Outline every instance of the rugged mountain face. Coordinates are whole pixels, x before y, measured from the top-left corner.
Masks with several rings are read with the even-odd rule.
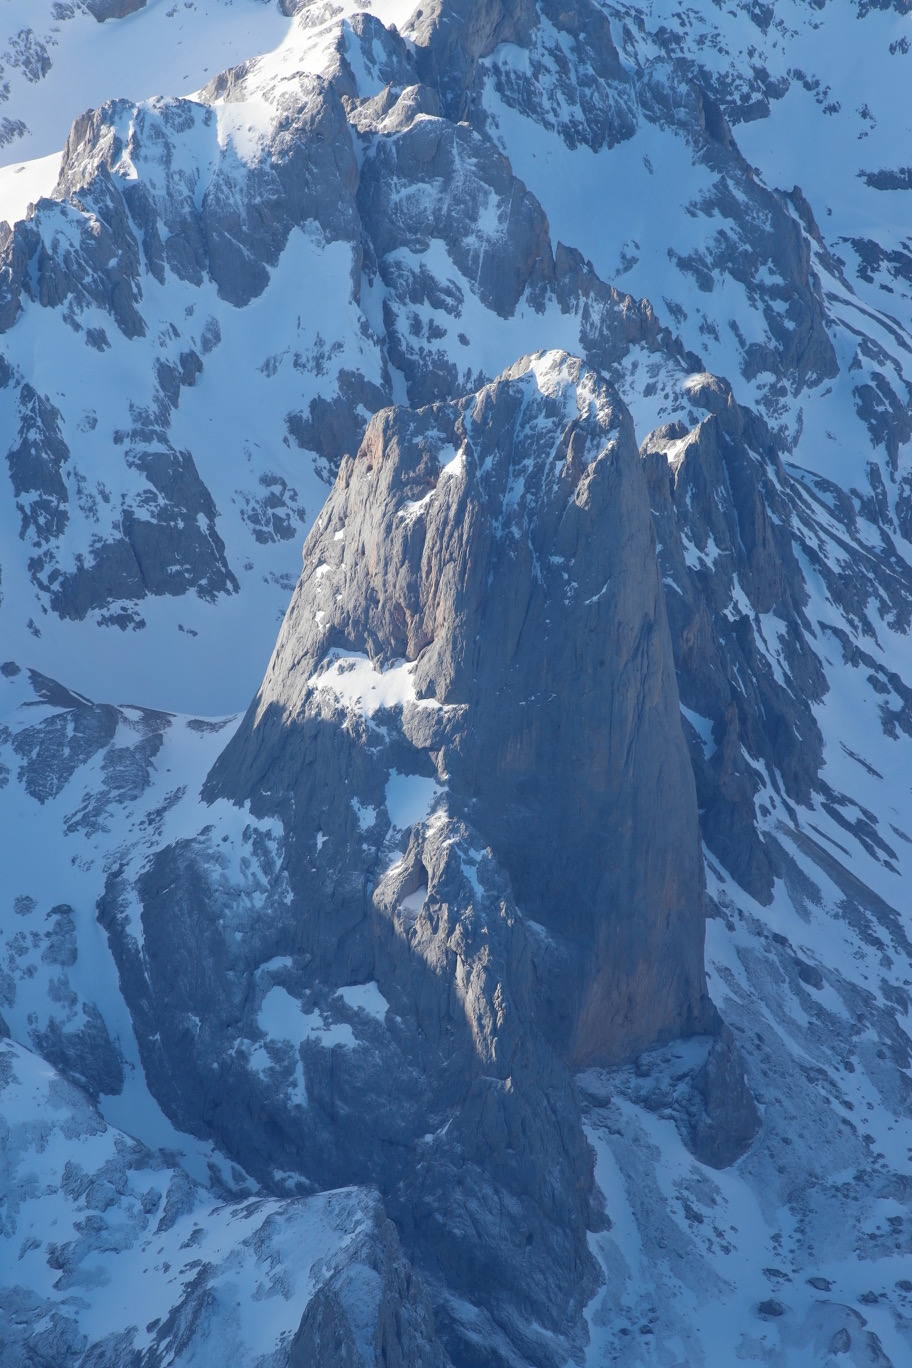
[[[192,1364],[556,1368],[560,1365],[905,1364],[912,1342],[908,1160],[910,1094],[907,761],[911,730],[907,183],[908,4],[814,4],[441,3],[352,7],[240,0],[101,5],[87,2],[3,16],[8,153],[36,159],[0,171],[0,415],[6,486],[0,502],[0,829],[5,834],[0,974],[5,1138],[0,1365]]]
[[[690,1143],[709,1163],[741,1152],[758,1125],[734,1047],[707,1000],[703,967],[704,893],[694,784],[680,723],[671,642],[660,586],[646,482],[626,410],[605,380],[561,352],[527,358],[469,400],[378,415],[355,458],[348,458],[305,549],[305,569],[259,697],[200,787],[156,792],[173,723],[167,716],[96,706],[34,676],[40,720],[9,732],[19,783],[32,798],[52,800],[87,766],[96,770],[65,830],[91,840],[131,811],[132,857],[87,871],[136,1038],[134,1061],[124,1061],[116,1007],[81,999],[65,973],[53,992],[10,991],[30,1039],[97,1094],[122,1092],[130,1064],[177,1126],[225,1156],[275,1197],[353,1185],[378,1187],[435,1306],[438,1331],[455,1363],[562,1362],[581,1341],[583,1305],[598,1283],[585,1232],[602,1223],[568,1065],[617,1063],[670,1038],[699,1036],[744,1095],[740,1110],[692,1085]],[[69,935],[63,969],[78,960],[72,908],[55,907],[56,939]],[[28,1031],[40,998],[68,1000],[69,1010]],[[189,735],[220,737],[220,726],[190,722]],[[74,737],[60,768],[59,737]]]
[[[360,1351],[392,1364],[444,1362],[429,1339],[429,1308],[414,1296],[393,1229],[372,1195],[352,1190],[284,1201],[250,1197],[226,1201],[194,1183],[181,1168],[105,1124],[82,1092],[29,1052],[6,1041],[0,1043],[7,1221],[19,1230],[53,1229],[56,1239],[50,1248],[26,1238],[17,1258],[23,1284],[2,1288],[4,1363],[92,1363],[118,1365],[129,1362],[164,1364],[187,1350],[209,1361],[231,1351],[249,1362],[264,1362],[280,1333],[291,1343],[290,1362],[317,1363],[323,1342],[356,1363]],[[114,1280],[121,1294],[97,1297]],[[95,1305],[89,1318],[79,1315],[89,1301]],[[43,1288],[52,1269],[55,1286]],[[366,1337],[367,1317],[375,1321]]]
[[[657,323],[651,309],[603,284],[578,255],[550,242],[546,216],[488,137],[440,116],[437,93],[420,84],[410,47],[368,15],[320,26],[308,11],[297,18],[274,56],[217,77],[198,99],[109,104],[77,120],[66,144],[55,196],[14,229],[6,247],[0,320],[24,341],[6,379],[5,432],[14,497],[7,509],[7,542],[22,549],[5,565],[4,624],[8,640],[25,644],[45,672],[61,673],[60,643],[92,639],[96,668],[74,683],[94,692],[102,679],[129,697],[134,676],[122,667],[124,630],[158,704],[229,709],[245,702],[293,585],[299,532],[315,517],[343,453],[354,453],[371,412],[396,398],[422,404],[472,390],[530,348],[564,343],[607,371],[640,353],[651,369],[680,371],[687,354]],[[239,629],[252,633],[251,670],[238,685],[234,641]],[[223,660],[224,689],[212,698],[212,660]],[[37,374],[25,338],[37,329],[42,337]],[[54,397],[40,377],[52,357]],[[102,454],[114,447],[123,458],[108,464]],[[169,680],[179,660],[182,688]]]
[[[451,811],[473,825],[504,866],[522,909],[562,944],[541,977],[561,1019],[553,1030],[572,1058],[613,1061],[664,1037],[710,1028],[702,971],[703,894],[693,780],[681,733],[673,666],[646,492],[628,415],[604,381],[564,354],[550,353],[527,358],[472,398],[419,411],[393,410],[374,421],[356,458],[343,463],[336,488],[305,547],[305,568],[257,702],[217,767],[212,789],[252,803],[254,811],[290,809],[323,823],[325,761],[303,765],[293,737],[299,729],[309,750],[314,722],[361,698],[363,686],[381,707],[403,687],[402,760],[389,760],[439,786]],[[383,810],[382,788],[375,783],[365,799],[374,812]],[[344,863],[350,829],[337,856]]]

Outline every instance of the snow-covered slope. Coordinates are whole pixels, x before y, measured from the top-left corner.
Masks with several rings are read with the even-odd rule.
[[[486,137],[435,115],[435,98],[418,86],[410,48],[371,18],[327,22],[305,10],[276,52],[213,83],[199,99],[115,103],[77,121],[68,141],[56,195],[14,230],[8,243],[3,315],[10,366],[3,414],[14,499],[6,502],[3,622],[8,651],[88,692],[190,710],[239,708],[251,692],[298,570],[297,543],[317,512],[341,455],[354,449],[371,411],[392,399],[430,400],[461,392],[502,369],[532,344],[584,350],[603,367],[617,366],[627,354],[661,384],[682,367],[683,354],[646,309],[606,287],[573,254],[553,254],[543,213]],[[322,61],[327,76],[309,74]]]
[[[867,484],[895,513],[891,528],[909,536],[908,491],[896,454],[908,441],[910,327],[905,172],[896,164],[912,135],[908,98],[912,19],[908,7],[782,1],[767,5],[605,5],[612,37],[584,45],[578,23],[549,15],[518,43],[501,43],[485,58],[479,80],[481,115],[510,155],[517,172],[541,199],[557,236],[580,247],[605,278],[651,300],[711,371],[739,381],[741,397],[759,403],[799,450],[800,463],[870,498]]]
[[[352,1189],[287,1200],[231,1199],[198,1186],[180,1169],[127,1134],[107,1126],[81,1091],[40,1058],[7,1040],[0,1045],[5,1205],[2,1241],[5,1274],[0,1296],[3,1319],[0,1360],[6,1365],[42,1362],[61,1366],[83,1362],[88,1351],[96,1364],[119,1368],[127,1361],[187,1365],[231,1360],[248,1364],[268,1362],[279,1348],[307,1353],[307,1330],[300,1334],[302,1317],[333,1279],[347,1273],[368,1305],[377,1295],[376,1248],[391,1239],[372,1194]]]
[[[908,219],[912,18],[907,0],[667,2],[384,0],[367,7],[253,0],[105,0],[26,6],[10,0],[0,15],[6,168],[0,174],[0,746],[0,1012],[4,1125],[0,1365],[159,1368],[232,1358],[239,1368],[546,1368],[894,1365],[912,1356],[910,749],[912,742],[912,326]]]
[[[163,93],[180,94],[192,92],[225,68],[275,47],[289,27],[289,18],[265,0],[111,0],[6,0],[0,15],[0,56],[3,84],[0,132],[8,163],[43,158],[62,148],[73,120],[88,109],[116,97],[140,100]]]

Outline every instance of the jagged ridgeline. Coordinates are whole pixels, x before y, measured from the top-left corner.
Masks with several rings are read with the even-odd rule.
[[[748,1360],[784,1368],[902,1368],[912,1357],[910,798],[912,554],[909,66],[912,18],[907,0],[668,4],[376,0],[367,10],[286,0],[87,0],[9,4],[0,19],[0,446],[0,1145],[0,1368],[607,1368],[722,1368]]]

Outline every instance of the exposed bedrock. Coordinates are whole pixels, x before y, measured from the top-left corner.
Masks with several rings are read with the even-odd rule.
[[[448,809],[470,823],[506,870],[522,913],[544,928],[542,995],[549,1032],[562,1053],[580,1063],[621,1060],[659,1040],[706,1029],[712,1020],[702,969],[703,895],[695,792],[679,719],[674,669],[645,487],[628,414],[609,386],[581,363],[557,352],[525,359],[475,396],[415,413],[389,409],[373,420],[358,457],[344,464],[332,497],[305,548],[305,569],[258,699],[216,770],[214,787],[263,809],[286,793],[299,817],[314,807],[321,768],[308,764],[295,736],[320,705],[334,653],[364,652],[379,672],[408,661],[417,704],[403,710],[402,728],[419,764],[446,789]]]
[[[669,1039],[718,1032],[703,972],[704,893],[694,780],[685,744],[644,472],[627,411],[603,377],[563,352],[528,356],[472,396],[418,410],[388,409],[373,418],[357,456],[344,459],[332,494],[304,548],[304,568],[261,690],[204,786],[212,823],[154,854],[135,883],[112,874],[100,907],[135,1022],[150,1086],[179,1125],[214,1140],[266,1186],[375,1184],[431,1296],[443,1343],[457,1365],[558,1364],[583,1341],[582,1310],[596,1283],[586,1232],[601,1219],[570,1069],[624,1062]],[[700,1145],[729,1156],[740,1148],[717,1140],[728,1122],[715,1096],[700,1101]],[[337,1312],[332,1302],[308,1333],[321,1337]]]

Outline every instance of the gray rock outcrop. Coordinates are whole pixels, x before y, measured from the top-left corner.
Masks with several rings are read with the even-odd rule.
[[[508,872],[520,907],[575,957],[583,991],[570,994],[555,980],[554,1001],[578,1001],[577,1015],[557,1031],[564,1050],[582,1062],[625,1057],[660,1039],[701,1030],[710,1022],[701,969],[702,890],[694,793],[679,723],[673,667],[646,497],[627,414],[606,383],[570,357],[545,353],[519,363],[476,397],[410,415],[393,411],[374,420],[358,456],[342,464],[337,488],[305,550],[305,569],[255,708],[217,768],[213,788],[254,802],[296,765],[290,731],[307,711],[336,652],[366,649],[374,672],[406,661],[417,703],[402,715],[406,737],[419,753],[415,762],[445,785],[451,810],[471,823]]]
[[[375,418],[357,456],[343,461],[334,493],[305,547],[305,568],[260,694],[205,784],[216,825],[154,854],[133,886],[112,875],[100,908],[137,1028],[147,1078],[178,1125],[215,1142],[262,1182],[275,1185],[279,1170],[322,1185],[377,1183],[409,1253],[429,1285],[444,1342],[456,1363],[556,1362],[579,1341],[579,1315],[594,1274],[584,1238],[594,1216],[589,1160],[565,1066],[626,1060],[658,1041],[717,1029],[701,965],[704,902],[694,785],[684,743],[646,490],[629,418],[611,386],[577,359],[553,352],[524,359],[475,396],[418,411],[390,410]],[[245,806],[245,890],[240,899],[219,848]],[[320,1339],[342,1314],[334,1300],[307,1331]],[[263,1030],[288,1042],[256,1065]],[[345,1114],[358,1114],[357,1130],[338,1130]],[[290,1024],[269,1026],[281,1003]]]
[[[116,19],[125,17],[145,7],[147,0],[85,0],[86,7],[91,14],[101,23],[109,19]]]

